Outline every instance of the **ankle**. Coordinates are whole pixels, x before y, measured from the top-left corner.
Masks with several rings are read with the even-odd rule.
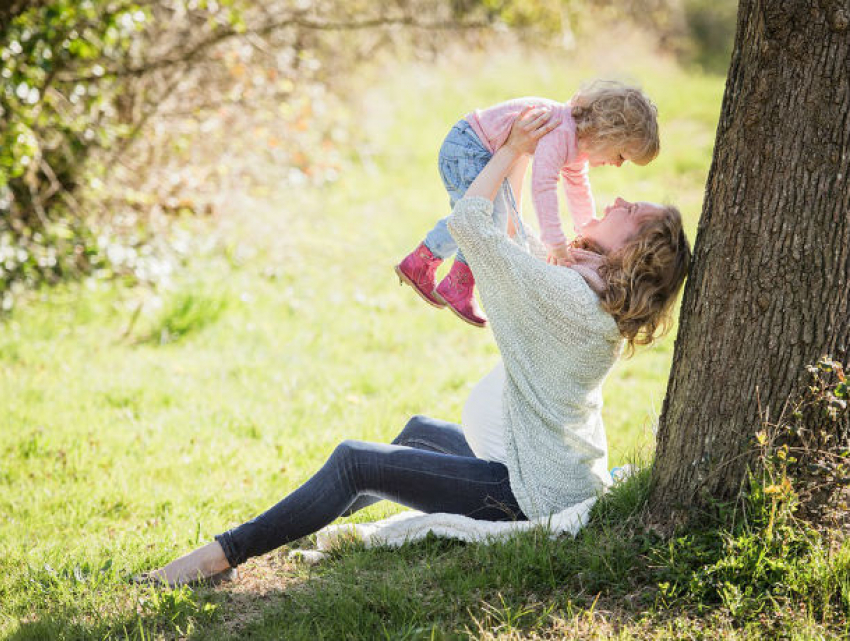
[[[161,569],[169,581],[181,580],[185,578],[193,579],[212,576],[231,567],[219,542],[212,542],[171,562]]]

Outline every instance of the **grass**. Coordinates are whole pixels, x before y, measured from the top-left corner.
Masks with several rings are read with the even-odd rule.
[[[171,288],[151,291],[92,281],[40,291],[5,320],[0,340],[0,632],[9,639],[158,638],[415,639],[482,638],[770,638],[770,628],[744,622],[722,601],[699,613],[683,600],[666,602],[649,558],[660,545],[651,535],[622,528],[626,516],[640,510],[648,476],[639,475],[599,505],[592,525],[573,542],[529,534],[501,544],[482,546],[432,539],[394,551],[347,548],[319,567],[294,564],[280,551],[249,563],[241,583],[216,590],[158,592],[125,583],[131,573],[158,566],[272,504],[311,473],[342,438],[388,441],[415,412],[457,421],[468,390],[498,359],[492,337],[430,308],[396,284],[390,268],[448,208],[434,162],[443,134],[464,111],[522,93],[568,97],[582,79],[612,70],[640,81],[660,106],[664,150],[659,160],[643,168],[593,170],[592,181],[600,205],[617,195],[678,203],[692,235],[699,212],[723,84],[721,78],[684,72],[632,39],[614,52],[583,51],[564,64],[564,54],[471,54],[436,63],[393,64],[356,79],[351,105],[365,142],[337,183],[321,188],[286,188],[232,194],[232,215],[192,230],[211,242],[186,265]],[[613,467],[652,451],[652,424],[662,402],[672,350],[672,337],[618,365],[605,387],[605,415]],[[788,618],[787,638],[816,638],[833,629],[805,614]],[[700,567],[685,544],[667,563],[693,573]],[[366,521],[392,514],[397,508],[383,502],[352,518]]]
[[[179,340],[191,333],[197,332],[217,321],[228,304],[228,299],[218,293],[207,293],[190,288],[175,292],[169,297],[144,340],[156,342],[163,344]]]

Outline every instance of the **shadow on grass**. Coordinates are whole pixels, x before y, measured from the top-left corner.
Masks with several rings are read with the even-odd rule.
[[[713,530],[664,541],[638,526],[649,486],[648,468],[619,484],[596,506],[590,524],[575,537],[551,537],[541,529],[489,544],[470,544],[431,536],[399,548],[368,548],[349,542],[317,566],[291,563],[282,549],[248,563],[240,581],[215,589],[125,592],[123,604],[107,594],[102,614],[87,607],[45,613],[41,618],[23,623],[10,639],[171,638],[230,640],[241,639],[403,639],[522,638],[526,637],[655,639],[660,638],[832,638],[841,625],[819,618],[809,599],[779,600],[769,618],[760,607],[735,611],[727,598],[693,586],[739,559],[740,545],[727,546],[731,538]],[[740,586],[758,585],[748,573],[739,577]]]
[[[135,595],[128,592],[119,596],[104,607],[104,612],[82,611],[74,606],[49,611],[20,622],[16,630],[4,638],[10,641],[69,641],[95,639],[129,639],[142,641],[150,639],[203,639],[244,638],[241,633],[246,623],[259,617],[265,607],[281,607],[289,598],[285,589],[268,589],[256,592],[243,591],[236,589],[184,589],[172,591],[149,589]],[[116,607],[115,600],[123,602]],[[110,597],[117,597],[114,591]]]
[[[103,585],[104,595],[97,600],[87,594],[87,604],[53,609],[21,624],[9,639],[181,638],[198,639],[447,639],[481,635],[483,630],[547,631],[557,617],[568,617],[597,608],[601,591],[635,607],[634,613],[618,605],[617,618],[630,619],[655,598],[635,587],[647,582],[641,578],[641,539],[605,526],[605,522],[635,508],[624,506],[609,508],[575,539],[564,537],[551,539],[543,529],[484,546],[434,537],[393,549],[367,549],[349,542],[318,565],[292,564],[281,550],[247,563],[239,581],[214,589],[162,591]],[[634,502],[640,478],[630,480],[631,493],[620,492],[620,503]],[[582,626],[594,619],[584,615]]]

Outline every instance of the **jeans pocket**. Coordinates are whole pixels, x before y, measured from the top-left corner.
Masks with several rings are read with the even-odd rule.
[[[441,157],[439,160],[439,172],[444,185],[449,194],[452,194],[465,191],[465,187],[463,183],[462,175],[460,169],[461,161],[457,158],[447,158]]]
[[[489,159],[489,153],[486,157],[480,154],[467,154],[460,157],[441,157],[439,163],[439,171],[445,187],[449,193],[459,197],[463,195],[474,180],[481,172]]]
[[[478,152],[472,151],[459,163],[459,170],[465,191],[485,167],[491,156],[490,154],[482,154]]]

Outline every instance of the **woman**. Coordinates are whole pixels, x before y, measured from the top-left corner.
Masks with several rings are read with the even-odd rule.
[[[618,198],[602,219],[589,222],[571,248],[570,266],[551,265],[527,253],[492,224],[492,201],[514,164],[533,152],[538,139],[559,124],[542,108],[520,114],[505,145],[498,149],[452,212],[448,226],[474,273],[503,361],[475,387],[464,411],[464,428],[424,417],[414,417],[391,445],[346,441],[339,445],[321,469],[307,482],[257,518],[215,537],[214,541],[141,578],[174,586],[203,580],[215,582],[232,577],[231,570],[244,561],[316,531],[336,519],[384,498],[424,512],[448,512],[488,520],[543,518],[596,495],[611,481],[607,471],[607,446],[601,418],[601,384],[622,351],[624,339],[629,348],[651,342],[659,329],[666,330],[672,305],[686,273],[690,252],[677,209],[648,203],[630,203]]]

